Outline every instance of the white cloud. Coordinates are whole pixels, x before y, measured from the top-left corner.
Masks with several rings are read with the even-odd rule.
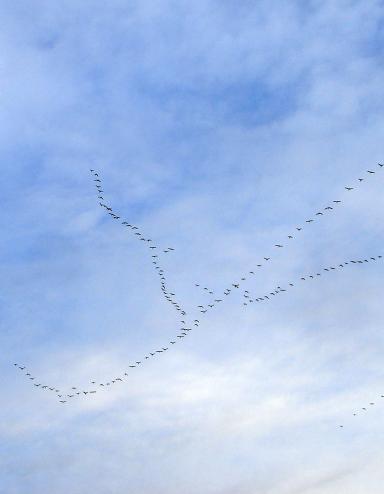
[[[380,25],[383,12],[381,2],[328,2],[178,2],[114,2],[104,5],[70,3],[64,8],[44,1],[30,7],[3,6],[1,71],[3,75],[1,141],[4,156],[2,196],[6,213],[2,222],[2,348],[8,359],[27,364],[37,376],[65,389],[119,376],[130,362],[174,336],[179,321],[160,297],[152,269],[139,244],[100,215],[88,175],[88,167],[99,168],[105,182],[106,196],[127,219],[141,225],[159,245],[172,245],[177,249],[164,260],[171,286],[189,309],[205,297],[193,287],[196,280],[219,291],[272,252],[271,265],[245,285],[254,294],[336,262],[381,253],[383,174],[367,177],[365,170],[382,161],[383,102]],[[4,371],[3,483],[7,493],[119,493],[127,492],[251,494],[380,493],[381,483],[382,442],[377,435],[382,414],[382,309],[380,301],[382,264],[352,267],[303,285],[272,302],[243,310],[241,295],[231,296],[200,325],[183,344],[139,369],[124,383],[64,407],[32,387],[11,367]],[[343,204],[338,211],[308,228],[299,239],[278,252],[271,248],[321,207],[342,196]],[[361,188],[348,195],[343,186],[365,173]],[[360,409],[373,400],[366,413]]]

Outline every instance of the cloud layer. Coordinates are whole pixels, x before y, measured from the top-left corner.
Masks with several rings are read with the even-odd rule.
[[[0,71],[2,75],[0,139],[2,161],[1,312],[2,380],[1,478],[6,494],[122,493],[293,494],[380,493],[382,484],[383,444],[380,437],[384,407],[381,285],[383,266],[378,262],[333,273],[265,304],[244,307],[242,296],[228,297],[182,344],[136,371],[127,382],[62,408],[50,395],[33,388],[11,364],[18,361],[57,386],[88,386],[90,381],[112,378],[125,370],[128,363],[169,340],[178,329],[178,319],[161,296],[158,281],[140,245],[99,209],[88,170],[95,167],[102,175],[109,201],[124,217],[143,228],[160,245],[177,249],[164,260],[172,287],[189,310],[206,298],[193,284],[204,283],[218,293],[269,254],[274,262],[244,286],[256,294],[335,263],[382,254],[383,173],[368,177],[365,171],[383,161],[383,7],[381,2],[345,1],[178,2],[114,1],[105,4],[89,2],[3,4]],[[291,245],[278,251],[272,247],[331,200],[343,197],[343,206],[333,214],[307,227]],[[361,177],[365,180],[350,194],[343,188]]]

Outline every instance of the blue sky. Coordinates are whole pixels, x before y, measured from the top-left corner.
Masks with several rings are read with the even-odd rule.
[[[354,265],[301,285],[268,303],[243,306],[242,291],[228,298],[180,344],[136,370],[124,384],[63,406],[50,394],[34,388],[12,362],[24,363],[33,374],[61,388],[87,388],[92,380],[105,381],[123,373],[130,362],[168,342],[176,333],[180,320],[162,297],[157,278],[141,244],[100,210],[88,169],[99,170],[108,202],[128,221],[138,225],[159,245],[176,248],[163,259],[170,285],[192,316],[194,306],[206,302],[206,296],[193,284],[201,283],[218,293],[267,256],[274,258],[267,268],[243,285],[257,296],[328,266],[382,254],[383,175],[376,164],[383,161],[383,3],[378,1],[213,1],[115,1],[107,2],[3,2],[0,67],[2,205],[0,250],[2,287],[1,296],[2,397],[0,492],[5,494],[124,493],[291,494],[382,493],[382,485],[384,388],[381,290],[383,262]],[[337,211],[308,226],[284,250],[272,247],[320,209],[339,197],[344,202]],[[351,183],[356,189],[349,193],[343,188]]]

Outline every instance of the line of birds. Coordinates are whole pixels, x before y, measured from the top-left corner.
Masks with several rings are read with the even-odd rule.
[[[360,414],[358,413],[363,414],[368,411],[369,407],[371,406],[375,406],[376,404],[376,402],[369,402],[368,407],[367,405],[358,410],[355,411],[351,414],[355,417],[359,415]],[[384,398],[384,393],[377,397],[380,398]],[[345,426],[341,425],[338,427],[342,428]]]
[[[331,212],[335,212],[343,201],[339,199],[335,199],[322,209],[314,213],[313,217],[308,218],[302,225],[296,227],[296,232],[291,232],[285,237],[288,242],[297,238],[297,233],[302,231],[308,226],[321,218],[326,217]],[[230,294],[232,288],[239,288],[248,278],[250,274],[252,277],[256,275],[256,271],[264,266],[268,263],[268,266],[273,258],[272,254],[264,255],[262,260],[257,263],[253,268],[234,282],[230,283],[229,287],[225,288],[223,292],[226,296]],[[288,246],[283,242],[278,242],[273,245],[273,249],[278,250]],[[217,294],[219,290],[215,291],[204,286],[203,290],[205,294]],[[345,186],[344,189],[348,192],[356,189],[356,186]],[[370,169],[365,172],[370,176],[376,174],[375,170]],[[384,167],[384,163],[376,163],[379,170]],[[357,179],[358,185],[362,183],[365,179],[361,177]],[[201,283],[195,283],[195,286],[202,287]],[[214,301],[209,303],[211,304],[215,302]]]
[[[144,244],[148,249],[150,256],[151,262],[158,276],[163,297],[173,306],[173,308],[183,316],[185,316],[186,312],[179,302],[174,297],[177,295],[167,286],[167,278],[165,270],[160,263],[162,254],[166,254],[175,250],[173,247],[161,248],[155,244],[151,238],[146,238],[139,228],[139,227],[123,219],[124,220],[119,222],[126,228],[131,231],[135,238],[144,243]],[[115,220],[117,221],[122,219],[120,215],[115,213],[113,209],[105,200],[103,195],[102,182],[99,173],[93,169],[90,169],[97,192],[100,206],[103,210]]]
[[[166,290],[164,270],[160,266],[156,266],[158,273],[161,277],[161,289],[166,300],[174,306],[176,310],[180,311],[183,316],[186,316],[186,311],[182,309],[179,303],[172,298],[176,293]],[[225,288],[223,294],[227,296],[231,294],[232,288],[240,288],[242,282],[246,281],[249,274],[255,276],[257,269],[261,268],[267,264],[263,262],[271,261],[271,256],[263,256],[263,261],[257,264],[253,270],[249,271],[247,275],[242,276],[240,281],[231,283],[230,288]],[[206,306],[199,304],[196,308],[203,314],[214,306],[223,300],[217,297],[210,301]],[[332,206],[328,205],[324,208],[324,212],[334,211],[334,207],[343,202],[338,199],[331,202]],[[195,283],[195,287],[200,287],[208,295],[215,295],[215,291],[205,286],[203,286],[199,283]],[[110,210],[109,213],[116,219],[120,219],[120,217],[113,213],[112,208],[107,206],[106,204],[98,203]],[[91,173],[98,177],[94,179],[101,183],[98,173],[91,169]],[[277,243],[273,246],[279,249],[285,246],[281,243]],[[374,170],[367,170],[366,173],[370,175],[376,174]],[[319,211],[313,216],[324,216],[323,211]],[[356,187],[345,186],[344,188],[348,191],[352,190]],[[290,234],[286,236],[290,240],[295,238],[294,234]],[[310,224],[316,220],[309,218],[305,223]],[[377,166],[380,168],[384,168],[384,164],[378,162]],[[305,226],[296,227],[296,230],[302,231]],[[361,183],[365,178],[358,178],[358,182]],[[157,264],[157,261],[153,261],[153,264]],[[99,199],[104,199],[101,195]],[[128,222],[122,222],[122,224],[126,224]]]
[[[53,386],[39,382],[31,383],[37,388],[55,393],[59,399],[59,403],[66,403],[69,399],[77,397],[83,397],[97,393],[95,387],[99,387],[99,389],[106,388],[115,384],[124,382],[129,375],[129,370],[126,370],[122,375],[113,378],[108,381],[96,383],[96,381],[90,381],[94,389],[80,389],[73,385],[70,390],[65,392]],[[382,259],[382,255],[373,256],[368,259],[360,259],[342,262],[335,266],[331,266],[326,268],[322,268],[313,274],[307,275],[299,278],[298,282],[311,279],[314,280],[321,276],[319,271],[328,272],[349,266],[363,264]],[[156,356],[161,353],[168,351],[170,347],[163,347],[150,352],[139,360],[132,362],[128,365],[128,369],[136,368],[146,361]],[[288,282],[286,289],[279,286],[267,295],[253,299],[252,301],[259,301],[274,300],[268,295],[275,295],[287,292],[289,288],[296,286],[294,283]],[[14,363],[18,370],[25,371],[25,377],[32,381],[36,381],[36,377],[32,375],[25,365]],[[181,327],[180,334],[176,336],[180,341],[189,334],[189,332],[195,328]],[[249,293],[246,290],[243,295],[247,300],[246,306],[251,301]],[[167,345],[173,345],[177,343],[177,339],[168,341]],[[195,319],[193,325],[198,327],[201,320]],[[185,323],[184,319],[182,322]]]
[[[174,306],[183,318],[180,322],[182,326],[174,339],[170,341],[167,345],[173,345],[182,341],[194,327],[200,326],[200,316],[187,322],[186,312],[178,302],[174,299],[175,293],[170,291],[167,286],[165,272],[160,263],[160,255],[156,254],[152,261],[154,267],[160,278],[161,289],[165,299]],[[72,386],[70,391],[66,392],[60,391],[57,387],[35,382],[33,385],[37,388],[54,392],[60,400],[61,403],[66,403],[69,399],[81,396],[88,396],[97,393],[98,389],[82,389]],[[244,300],[243,307],[254,301],[259,302],[270,300],[269,294],[272,297],[287,291],[288,287],[293,288],[294,284],[289,282],[286,289],[278,286],[272,291],[267,294],[260,297],[253,297],[246,289],[243,293]],[[96,185],[99,200],[103,200],[99,204],[113,219],[117,220],[121,219],[105,201],[102,193],[101,180],[98,173],[93,169],[91,169]],[[139,360],[131,363],[128,367],[130,369],[136,368],[146,361],[167,351],[172,347],[165,346],[149,353]],[[139,233],[135,237],[142,241],[153,251],[159,248],[152,244],[152,239],[146,239],[136,226],[122,220],[121,224],[131,229],[134,234]],[[124,381],[129,374],[128,369],[124,374],[108,381],[96,384],[96,381],[91,381],[93,387],[98,386],[100,390]],[[361,264],[377,258],[371,256],[370,260],[366,259],[341,263],[336,267],[323,268],[324,272],[344,267],[349,264]],[[216,305],[225,299],[215,298],[212,303],[205,306],[200,305],[196,307],[202,314],[206,313]],[[23,365],[13,364],[21,370],[27,370],[25,376],[32,381],[37,379]],[[227,296],[235,289],[240,289],[240,282],[230,284],[232,288],[226,288],[223,293]],[[301,277],[302,281],[320,276],[321,272],[314,274]],[[209,296],[215,293],[207,287],[201,287]],[[173,248],[162,249],[165,254],[173,250]],[[281,248],[285,245],[279,244],[275,244],[275,248]],[[332,207],[326,206],[325,211],[332,210]],[[345,187],[348,191],[353,190],[353,187]],[[374,174],[374,170],[368,170],[367,173]],[[384,167],[384,164],[378,163],[379,168]],[[271,257],[264,257],[265,261],[269,261]],[[335,200],[334,203],[339,204],[341,200]],[[293,235],[287,235],[289,239],[294,238]],[[315,220],[307,220],[306,223],[310,223]],[[240,281],[245,281],[246,277],[242,277]],[[360,177],[359,182],[364,181]],[[321,211],[317,215],[322,216]],[[300,231],[302,227],[296,227]],[[383,256],[375,256],[379,259]],[[255,274],[252,270],[249,274]],[[256,266],[261,268],[261,264]],[[201,286],[196,283],[195,286]]]
[[[368,411],[370,406],[375,406],[376,404],[376,402],[369,402],[369,404],[363,407],[361,407],[361,409],[355,411],[351,414],[355,417],[359,415],[359,414],[363,414]],[[377,397],[380,398],[384,398],[384,393]],[[344,425],[340,424],[342,425],[339,425],[339,428],[344,428]]]
[[[280,283],[270,291],[260,296],[256,297],[248,290],[244,290],[242,295],[244,300],[243,302],[243,306],[247,306],[251,303],[258,302],[266,302],[272,300],[277,295],[285,293],[293,288],[299,286],[291,281],[286,283],[283,288]],[[317,279],[323,275],[343,268],[349,265],[358,264],[363,264],[382,259],[383,255],[378,255],[375,257],[369,257],[369,258],[345,261],[337,265],[322,268],[311,274],[307,274],[298,278],[298,284],[302,283],[302,281],[313,280]],[[214,304],[208,304],[207,306],[199,305],[200,311],[204,313],[213,308]],[[221,302],[222,300],[215,299],[214,302]],[[230,289],[229,292],[225,292],[224,295],[229,295]]]

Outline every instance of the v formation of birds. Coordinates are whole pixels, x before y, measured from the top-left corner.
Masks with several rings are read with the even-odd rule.
[[[173,346],[182,342],[192,331],[200,326],[205,314],[222,304],[235,291],[241,290],[245,281],[257,275],[257,271],[270,265],[273,258],[273,254],[266,255],[247,272],[240,276],[221,291],[213,290],[200,283],[195,283],[195,287],[201,289],[210,299],[203,305],[196,306],[194,315],[188,314],[173,290],[169,287],[167,274],[162,264],[162,257],[171,253],[175,250],[172,246],[160,247],[136,225],[122,218],[120,214],[114,210],[104,197],[105,195],[99,173],[94,169],[90,169],[91,174],[98,198],[100,208],[115,221],[119,223],[135,238],[142,243],[157,274],[162,295],[178,314],[181,326],[174,338],[168,341],[162,346],[151,351],[128,364],[126,369],[118,376],[102,382],[90,381],[91,386],[85,389],[70,385],[65,391],[52,384],[46,384],[45,379],[36,377],[25,365],[14,363],[14,365],[35,388],[50,392],[63,404],[72,402],[77,397],[88,397],[117,384],[122,383],[139,367],[149,360],[169,351]],[[277,285],[271,289],[257,295],[253,294],[248,290],[243,290],[243,309],[252,304],[271,302],[278,295],[286,294],[304,282],[311,282],[336,270],[343,270],[348,267],[377,262],[382,259],[382,254],[374,254],[361,259],[345,260],[334,265],[322,267],[310,273],[305,274],[297,279]],[[286,236],[284,241],[276,242],[271,249],[280,249],[288,247],[290,243],[297,239],[301,231],[310,225],[324,219],[328,215],[337,211],[343,205],[343,200],[335,197],[327,206],[316,212]],[[344,187],[346,193],[352,193],[366,178],[360,177],[355,182]],[[383,163],[378,163],[375,169],[366,170],[366,177],[374,175],[384,167]],[[368,410],[368,405],[360,408],[363,414]],[[359,412],[355,411],[352,415],[357,416]],[[370,402],[369,406],[373,406],[376,402]],[[379,397],[384,398],[384,394]]]

